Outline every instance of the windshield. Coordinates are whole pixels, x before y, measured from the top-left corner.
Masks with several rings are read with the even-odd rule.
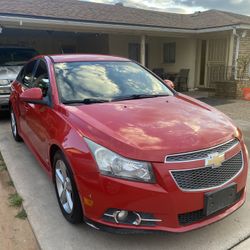
[[[19,66],[23,65],[29,60],[38,54],[35,50],[31,49],[17,48],[0,48],[0,66]]]
[[[146,97],[161,95],[173,95],[173,93],[159,80],[153,75],[137,64],[132,62],[122,62],[80,62],[58,63],[55,64],[55,68],[56,78],[60,97],[62,103],[79,102],[86,100],[112,101],[126,99],[132,99],[132,97],[141,97],[148,96]]]

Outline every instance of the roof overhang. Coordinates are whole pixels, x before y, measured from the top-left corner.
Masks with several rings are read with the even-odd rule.
[[[113,32],[117,33],[118,30],[120,34],[121,33],[130,32],[135,32],[143,34],[152,33],[159,33],[192,34],[202,34],[214,32],[218,32],[231,30],[236,29],[250,29],[250,25],[240,24],[227,26],[206,28],[200,29],[188,29],[165,27],[148,26],[140,25],[123,24],[115,23],[110,23],[87,21],[75,20],[57,19],[51,18],[29,17],[18,15],[6,15],[0,14],[0,26],[10,28],[21,28],[28,29],[49,30],[61,31],[82,32],[99,32],[104,33]]]

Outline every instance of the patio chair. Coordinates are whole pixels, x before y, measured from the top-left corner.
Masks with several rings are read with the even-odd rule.
[[[190,69],[181,69],[176,77],[174,82],[176,87],[176,90],[179,91],[188,91],[188,78]]]
[[[151,71],[153,72],[158,76],[164,80],[165,79],[167,79],[167,74],[164,70],[163,68],[155,68]]]

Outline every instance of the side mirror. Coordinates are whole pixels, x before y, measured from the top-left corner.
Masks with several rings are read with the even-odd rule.
[[[20,96],[20,100],[24,101],[25,102],[37,104],[45,104],[43,98],[43,94],[41,89],[39,88],[30,88],[32,89],[28,89],[23,92]]]
[[[175,87],[174,83],[170,80],[166,80],[168,79],[164,80],[164,83],[169,87],[173,89],[175,88]]]

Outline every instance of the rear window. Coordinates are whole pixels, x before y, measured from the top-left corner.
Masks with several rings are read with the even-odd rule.
[[[33,50],[35,49],[16,48],[0,48],[0,66],[19,66],[23,65],[32,58],[37,55],[38,55],[37,51]]]

